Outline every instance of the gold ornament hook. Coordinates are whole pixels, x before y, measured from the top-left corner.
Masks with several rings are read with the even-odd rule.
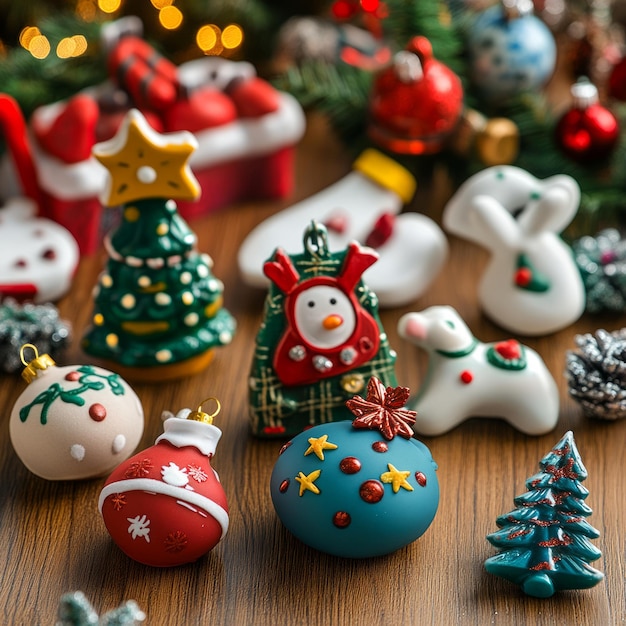
[[[55,361],[47,354],[40,355],[37,347],[29,342],[20,347],[20,359],[25,368],[22,372],[21,377],[28,383],[32,382],[37,377],[38,371],[42,371],[50,367],[55,365]],[[27,361],[24,355],[25,351],[28,348],[32,349],[35,355],[34,359]]]
[[[209,424],[213,424],[213,419],[221,410],[221,405],[219,401],[216,397],[211,396],[202,401],[198,406],[196,410],[191,412],[188,416],[187,419],[198,421]],[[213,413],[209,414],[203,411],[202,410],[202,405],[207,403],[212,400],[216,405],[216,409]]]

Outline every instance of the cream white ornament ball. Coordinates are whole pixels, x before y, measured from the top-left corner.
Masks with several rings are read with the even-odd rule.
[[[28,385],[16,402],[11,412],[9,428],[11,441],[18,457],[31,472],[42,478],[50,480],[75,480],[92,478],[104,475],[130,456],[140,441],[144,426],[143,408],[136,393],[118,374],[93,365],[72,365],[60,367],[46,354],[40,355],[34,346],[28,345],[22,348],[21,355],[25,368],[21,375]],[[24,358],[24,351],[33,348],[36,357],[28,363]]]

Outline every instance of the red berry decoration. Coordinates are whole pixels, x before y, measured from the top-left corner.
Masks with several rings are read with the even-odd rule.
[[[572,95],[574,99],[573,107],[563,115],[557,124],[555,132],[557,142],[565,154],[575,161],[585,165],[591,165],[595,162],[606,160],[612,153],[617,144],[620,134],[618,121],[615,116],[598,102],[598,90],[594,85],[585,80],[579,80],[572,88]]]
[[[217,411],[209,416],[201,410],[202,405],[182,418],[181,413],[164,421],[164,433],[156,440],[155,445],[132,457],[118,467],[107,480],[99,498],[99,507],[107,529],[118,546],[130,557],[144,564],[159,567],[174,566],[195,561],[215,547],[227,532],[229,519],[227,500],[217,474],[209,464],[222,432],[212,424],[213,417],[220,411],[219,402],[213,398],[217,403]]]
[[[463,91],[460,79],[446,66],[433,57],[431,44],[425,37],[417,36],[412,39],[405,50],[396,54],[392,65],[375,77],[370,104],[371,123],[368,130],[370,136],[377,144],[396,153],[411,154],[436,153],[442,149],[445,141],[455,128],[460,118],[463,107]]]

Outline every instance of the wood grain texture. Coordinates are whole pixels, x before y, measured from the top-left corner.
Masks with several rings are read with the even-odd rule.
[[[256,440],[248,433],[247,380],[263,305],[263,291],[246,288],[237,274],[236,253],[248,230],[274,212],[329,185],[349,171],[350,160],[319,120],[311,117],[307,135],[298,150],[296,192],[290,200],[246,203],[192,222],[201,249],[215,258],[214,273],[225,282],[225,306],[237,317],[238,332],[231,346],[218,350],[212,364],[201,374],[165,385],[133,385],[145,408],[146,427],[140,448],[149,447],[161,431],[160,412],[194,405],[211,394],[219,397],[223,407],[216,424],[224,431],[214,461],[230,502],[230,529],[223,543],[198,562],[174,569],[154,569],[132,562],[111,541],[97,511],[97,499],[104,479],[81,482],[47,482],[29,474],[15,455],[8,436],[8,415],[25,385],[18,376],[0,376],[0,405],[3,409],[0,440],[0,563],[4,564],[0,587],[0,623],[10,625],[53,625],[60,596],[70,590],[81,589],[101,613],[129,599],[136,599],[152,626],[208,624],[266,625],[325,624],[383,625],[398,624],[540,624],[613,625],[625,622],[626,490],[623,467],[626,448],[626,423],[602,423],[584,419],[577,405],[568,398],[564,376],[565,350],[573,348],[574,333],[620,328],[626,319],[584,317],[575,325],[551,336],[523,340],[540,353],[559,384],[562,406],[557,430],[542,437],[527,437],[498,420],[472,419],[444,436],[424,439],[439,466],[441,501],[435,521],[423,537],[390,556],[359,561],[334,558],[311,550],[289,535],[276,518],[269,495],[269,479],[281,442]],[[568,429],[572,429],[588,473],[589,504],[594,511],[589,520],[602,533],[596,544],[604,555],[595,565],[605,573],[606,580],[591,590],[562,593],[544,601],[526,596],[518,588],[485,573],[482,562],[496,552],[484,537],[495,529],[495,517],[513,508],[513,496],[524,491],[525,480],[537,471],[539,461]],[[448,264],[427,294],[408,306],[381,312],[383,324],[398,355],[398,381],[416,391],[426,372],[426,354],[397,338],[396,323],[402,314],[434,304],[450,304],[456,307],[479,339],[491,341],[509,337],[481,314],[476,302],[476,281],[487,255],[471,244],[452,238]],[[102,252],[82,260],[70,293],[59,303],[62,316],[73,324],[74,340],[60,365],[94,362],[80,350],[79,340],[92,311],[91,290],[107,258]],[[449,192],[443,172],[434,172],[431,189],[419,190],[412,208],[438,218]]]

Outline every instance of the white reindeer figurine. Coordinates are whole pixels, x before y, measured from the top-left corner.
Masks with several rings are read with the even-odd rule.
[[[455,309],[449,306],[433,306],[421,312],[408,313],[399,320],[398,331],[402,337],[429,352],[429,366],[426,378],[416,397],[409,402],[409,407],[418,412],[414,428],[419,434],[433,436],[445,433],[470,417],[498,417],[505,420],[518,430],[529,435],[540,435],[551,431],[557,423],[559,412],[559,397],[557,385],[541,358],[534,350],[522,345],[514,339],[486,344],[477,340]]]
[[[575,180],[567,175],[559,175],[540,180],[523,170],[513,166],[496,166],[484,170],[468,179],[448,202],[443,213],[443,225],[448,232],[477,243],[490,251],[491,259],[479,285],[479,301],[486,314],[501,326],[513,332],[529,336],[546,334],[562,329],[578,319],[586,306],[584,287],[571,250],[558,235],[572,220],[578,210],[580,190]]]

